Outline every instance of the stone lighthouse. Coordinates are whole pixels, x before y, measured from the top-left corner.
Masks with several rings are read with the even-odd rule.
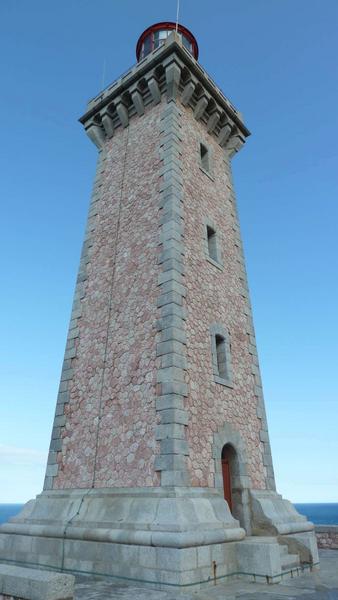
[[[270,582],[319,563],[313,527],[276,491],[240,233],[231,174],[231,158],[240,150],[249,134],[242,116],[198,63],[198,44],[187,28],[167,22],[150,26],[138,40],[136,65],[92,99],[80,120],[89,138],[98,147],[98,162],[71,316],[43,492],[27,504],[20,515],[0,528],[0,560],[122,579],[163,588],[167,586],[193,587],[240,575]]]

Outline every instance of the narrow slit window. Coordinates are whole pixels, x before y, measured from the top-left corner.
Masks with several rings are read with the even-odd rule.
[[[205,145],[201,143],[200,146],[200,154],[201,166],[204,170],[209,172],[210,167],[209,160],[209,152],[206,146]]]
[[[216,334],[215,338],[216,346],[216,352],[217,366],[218,376],[223,379],[227,379],[228,377],[227,361],[226,350],[226,344],[225,339],[223,336]]]
[[[208,253],[210,258],[215,261],[218,262],[217,244],[217,238],[216,231],[211,227],[207,225],[207,235]]]

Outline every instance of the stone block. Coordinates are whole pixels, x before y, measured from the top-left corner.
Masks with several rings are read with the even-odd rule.
[[[176,247],[178,250],[178,246],[175,244],[179,244],[182,243],[182,236],[183,232],[178,231],[178,225],[177,228],[171,227],[170,229],[161,231],[160,235],[159,236],[159,241],[166,247]],[[166,246],[165,245],[165,242],[171,242],[171,244],[167,244]],[[165,225],[162,225],[162,230],[164,226]]]
[[[172,270],[166,270],[159,274],[158,279],[158,284],[161,285],[169,281],[175,281],[179,283],[183,283],[184,282],[184,278],[181,274],[181,273],[174,269],[170,269]]]
[[[68,334],[67,339],[74,339],[78,337],[79,335],[79,329],[78,327],[74,327],[76,328],[70,330]]]
[[[50,477],[53,477],[57,475],[58,469],[58,465],[56,464],[48,464],[46,470],[46,475]]]
[[[184,455],[178,454],[168,454],[164,455],[156,456],[155,461],[155,470],[161,471],[165,470],[172,471],[181,471],[186,469],[186,459]]]
[[[57,453],[53,451],[50,451],[48,455],[48,464],[55,464],[57,461]]]
[[[73,378],[73,369],[69,368],[71,369],[69,369],[62,371],[61,377],[61,381],[65,381],[70,380]]]
[[[184,275],[185,271],[185,266],[182,261],[183,260],[178,260],[175,258],[171,258],[162,262],[162,270],[165,272],[172,270],[176,271],[182,275]]]
[[[2,564],[0,567],[0,572],[1,590],[3,594],[29,600],[69,600],[73,598],[75,578],[71,575],[26,568]]]
[[[136,545],[129,545],[123,544],[120,551],[121,561],[128,564],[137,564],[138,562],[140,550],[140,546]]]
[[[161,366],[162,368],[175,366],[185,370],[187,369],[187,361],[186,357],[181,354],[171,353],[169,354],[165,354],[161,356]]]
[[[168,471],[164,470],[161,474],[161,486],[179,487],[180,486],[186,487],[189,483],[189,476],[186,470],[182,471],[182,470],[177,471],[177,470]]]
[[[154,547],[142,547],[139,554],[139,560],[140,566],[154,569],[157,567],[157,563],[158,549]]]
[[[77,319],[71,319],[69,325],[69,330],[71,330],[77,327],[78,323],[77,324]]]
[[[185,378],[185,371],[179,367],[171,366],[173,367],[161,368],[157,369],[157,383],[176,381],[180,382],[184,382]]]
[[[165,160],[161,169],[159,169],[159,175],[171,177],[174,177],[178,182],[181,180],[182,174],[182,167],[181,162],[180,160],[175,158],[176,157],[172,157],[171,159],[168,158]]]
[[[161,395],[173,394],[178,395],[187,396],[188,394],[188,388],[187,384],[180,382],[165,382],[161,383]]]
[[[71,368],[71,363],[72,363],[71,359],[64,359],[62,367],[62,370],[67,370]]]
[[[253,573],[267,577],[273,578],[271,581],[277,583],[277,579],[282,570],[280,549],[276,538],[266,538],[252,537],[241,541],[237,546],[237,557],[239,570],[244,573]]]
[[[59,404],[63,404],[69,402],[69,392],[67,391],[60,391],[58,394],[57,401]]]
[[[188,425],[188,419],[189,419],[187,411],[183,410],[172,409],[169,409],[161,411],[161,423],[163,424],[176,423],[184,425]]]
[[[65,359],[71,359],[75,357],[76,355],[76,349],[74,345],[73,347],[72,347],[65,351]]]
[[[157,323],[157,327],[158,331],[161,331],[170,327],[174,327],[176,328],[183,329],[185,322],[180,316],[174,314],[170,314],[166,316],[159,319],[158,319]]]
[[[174,292],[181,295],[183,297],[187,296],[186,295],[186,290],[185,286],[179,283],[173,279],[171,279],[171,280],[161,284],[161,294],[172,293]]]
[[[161,440],[169,438],[170,439],[185,439],[185,426],[178,424],[167,424],[165,425],[160,425],[156,426],[155,431],[155,440]]]
[[[185,253],[185,247],[182,240],[179,240],[169,239],[167,240],[159,240],[159,244],[162,246],[163,252],[168,252],[166,251],[174,250],[184,257]]]
[[[53,477],[49,477],[45,476],[43,489],[46,490],[51,490],[53,486]]]
[[[184,304],[183,303],[183,298],[181,294],[176,292],[177,291],[174,291],[166,293],[161,293],[157,301],[157,305],[160,309],[163,305],[174,303],[180,305]]]
[[[190,570],[197,568],[197,552],[196,548],[179,549],[175,548],[157,548],[157,567],[162,569],[164,564],[167,570],[171,571],[175,571]]]
[[[66,417],[63,413],[62,415],[56,416],[55,415],[54,422],[54,426],[57,427],[62,427],[65,425],[66,421]]]
[[[174,354],[183,355],[185,354],[185,344],[178,340],[168,339],[167,341],[163,341],[158,343],[156,347],[156,352],[157,356],[161,356],[174,353]]]
[[[181,264],[183,260],[183,256],[182,252],[178,250],[174,247],[171,247],[166,250],[163,250],[159,255],[158,260],[158,264],[162,264],[170,260],[175,261],[180,264]]]
[[[182,137],[179,131],[177,129],[174,131],[167,131],[162,133],[161,139],[163,147],[167,149],[169,147],[178,145],[182,141]]]
[[[273,466],[272,459],[272,455],[269,453],[263,455],[263,463],[265,466],[269,466],[271,467]]]
[[[211,550],[210,546],[199,546],[201,547],[197,547],[197,566],[200,567],[210,567],[211,563]]]
[[[221,564],[225,562],[225,545],[223,544],[214,544],[210,547],[211,559],[211,560],[216,562],[216,564]]]
[[[189,451],[188,442],[183,439],[163,439],[160,446],[162,454],[178,454],[189,455]]]
[[[60,393],[65,392],[68,390],[68,382],[66,381],[61,381],[60,383],[58,392]]]
[[[75,339],[67,339],[66,346],[66,350],[68,350],[75,347]],[[78,300],[75,302],[79,302]]]
[[[168,409],[184,409],[184,400],[183,396],[176,395],[172,394],[164,396],[162,396],[157,398],[156,401],[156,411],[160,411]]]
[[[180,328],[176,327],[167,327],[161,331],[160,336],[161,342],[169,341],[170,340],[174,340],[179,342],[183,344],[186,344],[186,335],[185,331]]]
[[[61,429],[60,427],[53,427],[52,431],[52,435],[51,436],[52,440],[60,437]]]
[[[62,440],[60,439],[52,439],[51,442],[50,446],[50,450],[56,451],[61,451],[62,445]]]
[[[264,416],[264,412],[261,407],[261,406],[258,405],[256,409],[256,413],[258,418],[261,419],[263,419],[265,415]]]
[[[184,320],[188,319],[187,318],[187,312],[186,308],[180,305],[172,303],[165,305],[161,307],[160,312],[161,318],[165,317],[169,315],[175,315],[182,318]]]
[[[60,416],[64,414],[64,405],[62,404],[57,403],[55,413],[56,416]]]
[[[164,214],[168,210],[176,210],[181,214],[182,218],[184,214],[183,207],[184,205],[182,195],[178,194],[161,194],[159,204],[159,208],[163,210]]]
[[[261,430],[260,433],[260,440],[263,442],[269,442],[269,439],[268,432],[264,430]]]

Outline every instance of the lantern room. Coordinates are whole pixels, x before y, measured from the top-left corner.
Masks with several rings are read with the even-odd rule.
[[[146,29],[141,35],[137,43],[136,50],[136,56],[138,61],[142,60],[144,57],[164,43],[170,33],[175,30],[182,38],[183,45],[189,50],[196,60],[198,59],[198,45],[196,40],[192,33],[188,29],[181,25],[173,22],[161,22],[153,25]]]

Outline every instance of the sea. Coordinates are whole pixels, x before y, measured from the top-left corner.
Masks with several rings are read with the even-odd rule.
[[[338,503],[293,503],[299,513],[306,516],[311,521],[315,524],[338,525]],[[24,505],[22,504],[0,504],[0,524],[7,521],[10,518],[16,515]]]

